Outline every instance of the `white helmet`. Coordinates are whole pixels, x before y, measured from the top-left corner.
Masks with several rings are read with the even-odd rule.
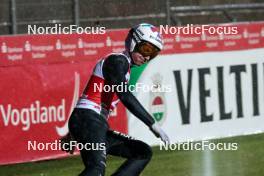
[[[136,45],[140,43],[145,41],[150,43],[155,46],[160,50],[164,49],[163,48],[163,43],[161,34],[159,32],[156,27],[150,24],[144,23],[142,23],[132,28],[131,29],[128,34],[125,42],[125,46],[127,51],[132,52],[134,51]]]

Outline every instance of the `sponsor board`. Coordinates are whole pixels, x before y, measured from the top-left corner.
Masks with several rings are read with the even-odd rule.
[[[0,164],[14,163],[39,160],[43,159],[56,158],[60,156],[67,156],[66,153],[59,151],[27,151],[27,142],[33,140],[44,143],[48,143],[58,139],[67,134],[68,130],[68,121],[74,106],[89,77],[87,70],[92,70],[94,64],[82,62],[73,64],[59,64],[45,65],[39,64],[17,67],[0,68],[1,80],[0,93],[1,91],[0,108],[0,124],[1,132],[0,137],[1,141],[0,148],[1,153]],[[127,132],[126,127],[126,119],[124,107],[120,104],[113,115],[113,118],[109,122],[111,127],[122,132]]]
[[[163,84],[171,84],[172,88],[172,92],[165,92],[162,100],[161,96],[156,96],[157,98],[153,98],[153,92],[146,93],[138,92],[136,95],[140,101],[153,115],[156,121],[163,121],[159,118],[164,118],[164,122],[160,125],[167,132],[172,142],[192,140],[198,140],[256,133],[264,131],[263,122],[264,106],[263,99],[264,95],[262,90],[264,89],[264,49],[259,49],[255,49],[236,51],[194,53],[167,55],[163,55],[154,60],[145,68],[138,81],[145,84],[153,84],[152,78],[158,70],[161,78],[163,76]],[[151,144],[159,144],[159,142],[144,124],[140,122],[134,117],[129,117],[129,134],[137,137]],[[155,113],[159,114],[157,120]],[[159,103],[152,103],[159,100]],[[152,102],[150,107],[148,102]]]
[[[263,84],[261,83],[263,76],[263,65],[264,27],[263,22],[257,23],[223,24],[223,26],[233,26],[237,27],[237,33],[228,35],[211,35],[205,32],[201,35],[193,34],[163,34],[164,42],[164,51],[158,57],[146,66],[136,68],[132,68],[131,77],[133,80],[131,84],[139,83],[149,85],[154,84],[151,78],[156,77],[157,73],[163,78],[162,84],[173,86],[171,93],[136,92],[135,95],[149,112],[153,115],[153,117],[169,134],[173,142],[191,140],[198,140],[206,138],[216,138],[237,135],[249,134],[264,131],[259,125],[261,113],[261,109]],[[153,135],[145,125],[128,112],[129,116],[129,134],[146,141],[152,145],[159,144],[159,140]],[[251,74],[250,86],[245,85],[246,80],[242,81]],[[246,124],[249,126],[244,130]],[[250,107],[252,114],[250,114]]]
[[[0,138],[0,164],[4,164],[24,162],[46,159],[57,158],[63,156],[68,156],[65,152],[59,151],[27,151],[27,145],[28,141],[36,141],[40,143],[49,143],[62,137],[68,133],[68,121],[74,106],[92,72],[93,67],[103,54],[113,50],[115,46],[106,47],[106,35],[102,36],[95,35],[93,38],[88,40],[84,35],[73,35],[69,36],[63,35],[3,36],[0,37],[0,43],[1,47],[0,54],[0,75],[1,79],[0,84],[0,127],[1,131]],[[120,103],[109,120],[110,127],[123,133],[127,133],[127,120],[125,108]],[[96,54],[86,55],[88,50],[95,50]],[[107,34],[114,40],[113,33]]]

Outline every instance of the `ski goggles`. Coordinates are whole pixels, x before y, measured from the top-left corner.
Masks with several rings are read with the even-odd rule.
[[[160,50],[156,47],[150,43],[148,42],[142,42],[138,44],[137,43],[135,50],[135,51],[140,53],[143,57],[148,57],[149,55],[150,59],[152,59],[157,56]]]

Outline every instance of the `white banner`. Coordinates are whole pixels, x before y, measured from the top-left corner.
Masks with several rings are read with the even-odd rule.
[[[137,92],[135,95],[148,111],[152,114],[169,136],[173,143],[180,141],[209,139],[263,132],[264,128],[264,91],[264,49],[253,49],[251,50],[220,52],[207,52],[183,54],[163,55],[152,61],[146,68],[139,79],[138,83],[153,85],[171,86],[171,92],[155,92]],[[129,135],[143,140],[152,145],[159,144],[159,141],[144,124],[130,114],[129,117]]]

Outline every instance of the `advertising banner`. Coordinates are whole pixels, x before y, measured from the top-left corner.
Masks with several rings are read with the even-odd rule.
[[[56,158],[60,156],[68,156],[65,152],[58,150],[58,139],[67,134],[68,130],[67,122],[78,98],[82,92],[92,72],[94,66],[103,55],[114,50],[123,50],[123,46],[118,45],[118,41],[111,41],[110,45],[106,35],[96,35],[92,36],[78,35],[73,35],[69,36],[63,35],[37,35],[33,36],[6,36],[0,37],[1,50],[0,55],[0,125],[1,132],[0,137],[0,164],[4,164],[31,161],[45,159]],[[120,103],[111,116],[109,123],[112,129],[127,133],[127,120],[125,108]],[[109,33],[108,38],[111,36],[113,40],[116,35]],[[43,144],[51,144],[48,146]]]
[[[263,125],[263,89],[264,71],[263,67],[264,61],[264,45],[263,24],[256,25],[237,25],[238,33],[233,35],[227,35],[223,37],[202,36],[182,36],[176,35],[176,46],[174,54],[162,55],[153,60],[146,66],[135,68],[132,71],[132,84],[136,85],[140,91],[135,91],[135,95],[148,111],[168,134],[173,143],[181,141],[198,140],[224,137],[256,133],[264,131]],[[129,116],[129,134],[144,141],[146,141],[151,145],[156,145],[160,143],[160,140],[156,138],[146,126],[130,113]],[[152,87],[151,90],[144,89],[144,87]]]
[[[263,107],[264,71],[264,49],[249,49],[251,50],[220,52],[193,53],[185,54],[165,55],[158,58],[149,64],[142,73],[137,83],[139,87],[145,85],[154,85],[152,91],[147,92],[139,91],[136,95],[140,101],[153,116],[155,119],[168,134],[172,142],[192,140],[198,140],[256,133],[264,131]],[[159,142],[145,125],[134,117],[129,117],[129,134],[140,138],[152,144],[159,144]],[[160,89],[157,88],[160,84]]]

